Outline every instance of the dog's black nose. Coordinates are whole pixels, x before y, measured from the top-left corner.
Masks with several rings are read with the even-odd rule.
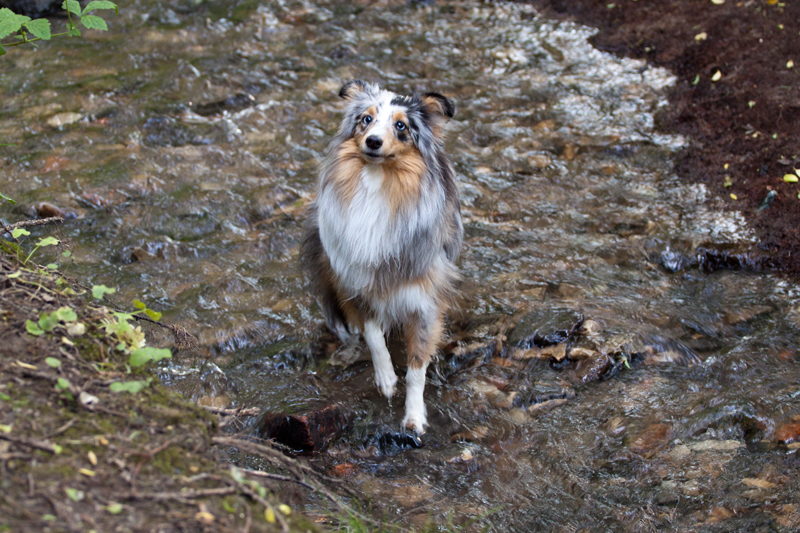
[[[375,150],[380,149],[382,145],[382,141],[379,137],[375,136],[369,136],[365,141],[366,146],[370,149]]]

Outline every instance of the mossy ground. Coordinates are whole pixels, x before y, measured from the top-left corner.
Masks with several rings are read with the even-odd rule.
[[[301,512],[303,498],[293,485],[231,472],[231,464],[221,459],[225,453],[212,440],[223,436],[213,415],[162,387],[151,369],[130,369],[127,355],[115,349],[116,344],[99,325],[109,312],[56,275],[36,266],[24,266],[16,260],[13,247],[0,239],[0,392],[0,531],[87,531],[317,531],[317,526]],[[37,322],[41,315],[66,306],[72,308],[87,332],[70,336],[63,325],[36,337],[26,330],[26,320]],[[137,394],[110,391],[111,383],[152,380]]]

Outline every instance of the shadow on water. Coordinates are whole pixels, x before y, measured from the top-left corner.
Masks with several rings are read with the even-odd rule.
[[[335,2],[156,4],[144,0],[124,8],[108,34],[90,35],[81,43],[10,52],[1,92],[0,138],[19,147],[4,153],[0,186],[29,215],[41,201],[76,215],[62,230],[73,255],[66,269],[88,281],[117,287],[120,302],[140,298],[199,337],[198,351],[180,354],[162,370],[165,383],[196,401],[220,407],[244,405],[298,415],[321,406],[343,406],[343,434],[310,459],[332,475],[346,477],[391,519],[412,527],[433,521],[461,523],[496,511],[485,524],[492,531],[678,531],[790,530],[800,525],[795,441],[800,431],[798,336],[800,306],[796,281],[758,272],[745,250],[755,242],[739,216],[710,211],[703,186],[680,184],[669,169],[684,140],[655,132],[653,116],[664,106],[672,75],[637,61],[606,56],[587,45],[590,29],[543,20],[527,6],[465,2],[416,6],[391,1],[381,7]],[[398,91],[435,90],[455,98],[459,110],[448,128],[448,147],[457,168],[466,231],[460,306],[449,317],[447,343],[429,372],[426,393],[431,428],[420,440],[399,431],[404,390],[390,403],[379,397],[363,347],[342,347],[324,332],[318,308],[308,295],[297,264],[303,212],[311,199],[317,164],[339,121],[338,87],[353,77],[377,81]],[[155,343],[170,341],[156,330]]]

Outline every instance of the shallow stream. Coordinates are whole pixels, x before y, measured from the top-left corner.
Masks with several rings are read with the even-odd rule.
[[[220,3],[134,1],[109,21],[111,31],[31,49],[9,49],[0,86],[0,141],[18,146],[0,149],[0,192],[19,202],[0,211],[3,220],[16,221],[47,202],[73,217],[57,232],[73,255],[63,266],[73,277],[118,288],[117,301],[128,304],[137,297],[199,338],[199,347],[163,366],[162,380],[197,402],[221,407],[248,406],[292,413],[331,403],[343,406],[350,424],[343,436],[311,460],[334,475],[344,476],[370,500],[378,515],[403,525],[460,524],[486,516],[467,530],[514,531],[788,531],[800,526],[800,492],[795,438],[800,438],[800,364],[797,351],[800,302],[797,280],[727,268],[725,255],[754,240],[740,217],[711,210],[703,186],[682,184],[671,172],[673,156],[688,141],[656,132],[654,124],[673,78],[667,71],[595,51],[587,42],[593,30],[543,19],[527,5],[467,1],[418,6],[397,2],[277,2],[261,5],[245,0],[229,8]],[[346,361],[359,350],[342,349],[326,331],[299,271],[298,252],[303,213],[313,194],[317,163],[340,120],[339,86],[355,77],[378,82],[396,91],[435,90],[456,99],[458,111],[448,127],[448,146],[458,174],[465,230],[460,307],[448,318],[447,344],[428,374],[427,403],[431,427],[417,450],[402,436],[387,440],[402,419],[403,387],[390,406],[373,385],[371,363]],[[153,330],[153,343],[170,346],[170,336]]]

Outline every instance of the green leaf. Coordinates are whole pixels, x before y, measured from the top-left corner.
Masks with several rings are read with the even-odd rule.
[[[61,454],[63,450],[63,447],[57,444],[53,443],[53,448],[56,455]]]
[[[138,309],[142,310],[146,309],[146,305],[144,303],[137,299],[134,299],[133,302],[134,307]]]
[[[26,329],[28,333],[32,335],[39,336],[43,334],[44,330],[31,320],[26,320]]]
[[[85,27],[89,29],[96,29],[104,31],[107,31],[108,29],[107,23],[101,18],[97,16],[91,15],[86,15],[81,18],[81,24]]]
[[[78,28],[73,26],[74,27],[69,28],[67,34],[69,36],[75,37],[79,37],[81,36],[81,32]]]
[[[55,317],[55,313],[43,313],[40,317],[39,321],[39,325],[42,330],[46,332],[52,331],[58,324],[58,318]]]
[[[81,15],[81,8],[79,2],[76,0],[65,0],[62,4],[62,9],[68,10],[72,13],[79,16]]]
[[[44,40],[51,40],[51,31],[50,22],[46,19],[38,19],[22,24],[33,35]]]
[[[71,385],[69,381],[67,379],[63,378],[58,378],[57,383],[55,387],[58,390],[67,390],[69,389]]]
[[[77,320],[77,315],[73,309],[67,306],[63,306],[54,312],[55,317],[59,320],[65,322],[72,322]]]
[[[116,292],[116,289],[107,287],[104,285],[94,285],[92,288],[92,294],[94,298],[99,300],[103,298],[105,294],[112,294]]]
[[[89,2],[83,10],[83,15],[85,15],[89,12],[93,10],[100,9],[113,9],[117,15],[119,14],[117,5],[112,2],[104,0],[96,0]]]
[[[111,391],[116,393],[123,392],[128,392],[132,394],[136,394],[149,385],[149,381],[130,381],[126,382],[116,382],[112,383],[109,387]]]
[[[57,519],[58,518],[54,515],[50,514],[46,514],[42,516],[43,520],[48,521],[56,521]]]
[[[50,270],[54,270],[58,269],[58,264],[54,263],[49,263],[51,264],[46,265],[46,268]]]
[[[151,347],[143,347],[132,351],[129,363],[134,367],[140,367],[150,361],[158,361],[162,359],[166,359],[171,358],[171,351],[168,349],[159,349]]]
[[[12,426],[10,425],[0,424],[0,432],[7,434],[12,432]]]
[[[0,400],[7,401],[11,401],[11,397],[9,396],[4,393],[0,392]]]
[[[29,17],[15,14],[13,11],[11,15],[5,15],[0,24],[0,38],[3,38],[16,32],[22,28],[22,24],[31,20]]]
[[[85,496],[84,492],[76,489],[68,487],[64,489],[67,496],[71,499],[76,502],[83,500]]]
[[[152,319],[152,320],[157,321],[162,317],[162,313],[154,311],[150,309],[145,309],[144,311],[147,316]]]
[[[61,255],[66,258],[67,258],[71,257],[72,253],[70,250],[64,250]]]
[[[59,368],[61,365],[61,361],[55,358],[51,357],[47,357],[45,360],[46,364],[47,364],[51,367],[55,368]]]
[[[12,230],[12,236],[16,239],[17,239],[21,236],[29,236],[31,233],[23,228],[16,228]]]
[[[112,503],[105,507],[105,508],[109,513],[113,515],[117,515],[121,513],[123,509],[123,508],[122,504],[116,503]]]
[[[7,8],[1,8],[0,11],[0,22],[2,22],[16,15],[14,12]]]
[[[51,237],[42,238],[37,244],[38,247],[42,247],[49,246],[58,245],[60,241],[54,237],[50,236]]]
[[[12,204],[16,204],[15,200],[12,199],[0,193],[0,199],[10,202]],[[4,52],[1,46],[0,48],[0,55],[2,55],[6,52]],[[12,145],[7,145],[10,146]]]
[[[5,49],[1,44],[0,46],[0,56],[4,55],[7,53]],[[10,201],[13,204],[17,203],[16,202],[0,194],[0,196],[3,199]]]

